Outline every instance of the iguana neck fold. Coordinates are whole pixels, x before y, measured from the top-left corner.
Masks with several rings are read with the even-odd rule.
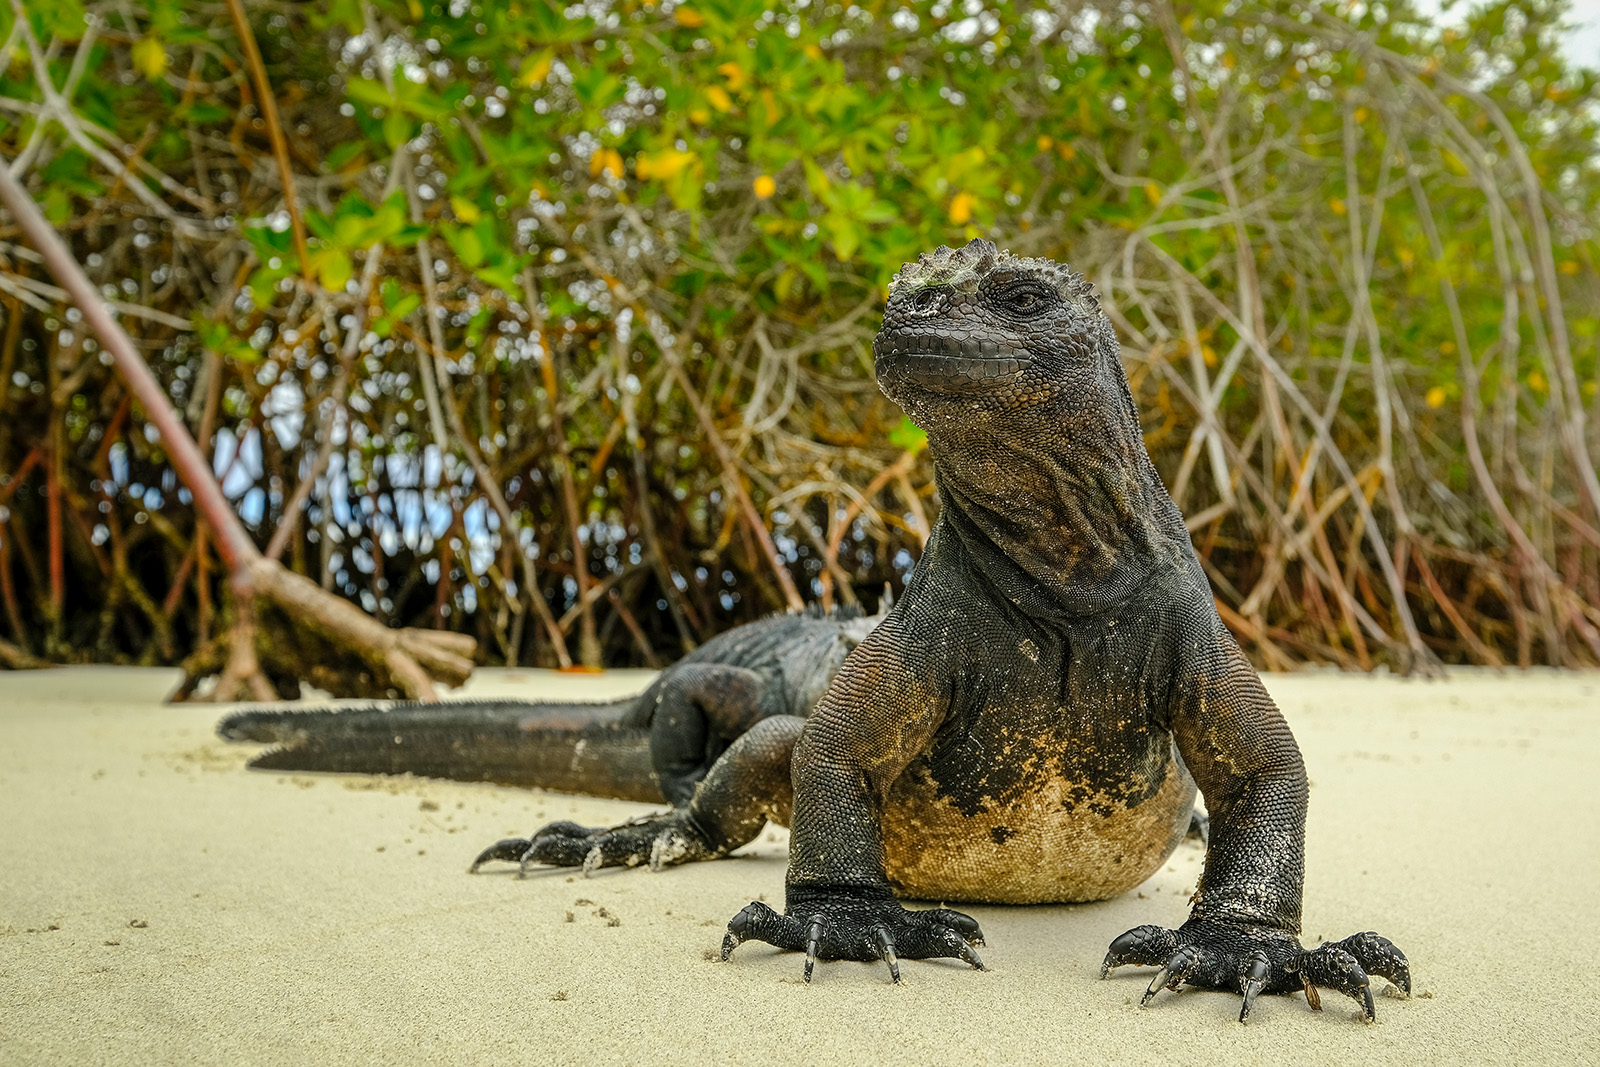
[[[945,551],[959,550],[984,577],[1024,611],[1081,618],[1123,603],[1150,575],[1178,561],[1179,552],[1156,518],[1172,505],[1148,473],[1143,447],[1102,425],[1073,444],[1000,435],[981,451],[931,430],[930,441],[941,502],[940,526],[947,532]]]

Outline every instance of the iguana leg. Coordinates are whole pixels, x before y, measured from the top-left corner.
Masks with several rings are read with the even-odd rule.
[[[759,721],[782,712],[781,695],[757,671],[720,664],[690,663],[664,673],[655,694],[655,707],[649,711],[651,760],[664,796],[674,808],[684,807],[692,800],[696,786],[731,745]]]
[[[471,870],[496,859],[520,862],[524,871],[536,864],[584,868],[585,874],[602,867],[651,865],[652,869],[720,857],[754,839],[768,820],[787,825],[793,801],[789,761],[804,720],[787,715],[763,719],[737,739],[715,763],[686,806],[636,819],[614,827],[590,828],[569,822],[552,823],[528,839],[506,839],[485,850],[473,863]]]
[[[896,900],[884,869],[880,810],[890,785],[916,753],[924,750],[948,709],[948,669],[956,650],[941,647],[932,651],[905,627],[899,606],[853,653],[810,718],[793,754],[794,821],[784,913],[755,901],[730,920],[721,950],[724,961],[743,941],[762,941],[787,950],[805,952],[804,976],[810,981],[817,960],[885,961],[893,982],[900,982],[900,959],[956,958],[983,970],[975,947],[984,943],[978,922],[948,908],[908,911]]]
[[[1242,994],[1240,1021],[1247,1019],[1259,994],[1303,991],[1313,1008],[1320,1008],[1318,986],[1334,989],[1360,1002],[1368,1022],[1375,1016],[1369,975],[1384,976],[1409,993],[1411,976],[1405,955],[1388,940],[1370,932],[1305,951],[1299,941],[1308,785],[1304,765],[1287,723],[1214,610],[1209,591],[1191,600],[1182,629],[1200,635],[1189,651],[1194,658],[1178,676],[1171,722],[1177,748],[1203,793],[1211,821],[1206,860],[1189,920],[1175,930],[1147,925],[1128,931],[1113,942],[1102,966],[1102,978],[1118,965],[1141,964],[1159,968],[1142,1001],[1148,1005],[1162,988],[1175,989],[1184,983]]]

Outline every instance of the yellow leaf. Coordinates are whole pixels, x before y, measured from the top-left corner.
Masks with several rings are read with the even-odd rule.
[[[761,99],[765,108],[767,125],[776,124],[781,114],[775,97],[770,89],[762,89],[761,94]]]
[[[469,225],[476,222],[481,216],[481,212],[477,205],[470,201],[458,196],[451,196],[450,201],[452,208],[458,219]]]
[[[520,85],[527,88],[531,88],[541,84],[548,75],[552,66],[552,57],[549,51],[526,57],[522,62],[517,80]]]
[[[1145,195],[1152,204],[1158,203],[1161,198],[1161,190],[1158,184],[1153,181],[1147,181],[1144,186]]]
[[[674,10],[674,18],[678,25],[687,28],[696,28],[704,25],[706,19],[698,12],[688,7],[680,6]]]
[[[1580,268],[1578,262],[1571,260],[1560,262],[1559,268],[1562,273],[1569,275],[1575,275],[1579,273]]]
[[[1437,347],[1440,353],[1446,355],[1451,355],[1456,351],[1456,347],[1452,341],[1444,341]]]
[[[140,39],[132,46],[131,57],[134,65],[148,80],[155,81],[160,79],[167,69],[168,59],[164,46],[157,38],[148,36]]]
[[[613,177],[620,179],[624,176],[625,170],[622,158],[616,149],[606,148],[596,151],[590,158],[590,174],[594,177],[598,177],[607,172]]]
[[[973,193],[963,191],[957,194],[952,200],[949,207],[949,220],[956,225],[965,225],[971,218],[977,199]]]
[[[660,179],[668,179],[683,171],[695,157],[689,153],[671,149],[666,149],[651,153],[642,153],[636,158],[635,167],[636,176],[641,180]]]
[[[1427,403],[1431,408],[1441,408],[1446,402],[1448,398],[1446,389],[1441,386],[1435,386],[1426,391],[1425,399]]]
[[[803,50],[804,54],[809,58],[815,61],[823,59],[823,53],[820,46],[813,43],[805,46]]]
[[[698,125],[706,125],[710,120],[710,112],[704,108],[691,108],[688,113],[690,121]]]
[[[1076,155],[1075,146],[1069,143],[1064,142],[1057,144],[1057,152],[1065,161],[1070,162],[1074,160]]]
[[[1335,214],[1341,217],[1347,215],[1347,207],[1343,200],[1339,198],[1331,198],[1328,203],[1330,208]]]
[[[352,264],[346,252],[338,248],[326,248],[318,250],[312,258],[315,273],[325,288],[334,291],[342,291],[352,275]]]
[[[1548,385],[1547,381],[1539,370],[1535,369],[1529,373],[1526,380],[1529,388],[1536,392],[1541,393],[1546,392]]]
[[[1053,139],[1046,135],[1040,135],[1036,141],[1036,148],[1040,151],[1048,151],[1053,145]]]
[[[1218,364],[1218,357],[1214,348],[1209,345],[1202,344],[1201,349],[1201,353],[1204,364],[1208,367],[1215,368]]]
[[[759,199],[763,200],[771,198],[776,192],[776,182],[770,175],[762,174],[753,181],[752,188],[755,196]]]
[[[1368,110],[1363,107],[1358,107],[1354,113],[1354,119],[1358,124],[1365,121],[1369,114]]]
[[[1409,248],[1401,248],[1397,254],[1403,267],[1408,270],[1412,267],[1415,257],[1415,253]]]
[[[713,85],[705,90],[706,98],[717,111],[726,113],[732,110],[733,104],[729,94],[722,87]]]
[[[739,92],[747,82],[747,75],[744,70],[732,61],[720,64],[717,69],[727,80],[729,89],[734,92]]]

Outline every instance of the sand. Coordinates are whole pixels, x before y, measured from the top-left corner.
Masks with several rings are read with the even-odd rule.
[[[1149,970],[1095,980],[1108,941],[1140,922],[1181,923],[1202,850],[1188,843],[1139,891],[1096,905],[968,908],[985,926],[987,974],[950,963],[904,963],[905,984],[891,987],[881,964],[824,963],[810,988],[800,984],[801,958],[749,943],[727,965],[714,960],[725,922],[752,898],[781,903],[787,836],[772,829],[738,858],[667,871],[466,875],[467,863],[483,845],[560,817],[601,825],[646,810],[638,805],[492,787],[413,780],[246,772],[249,748],[215,740],[216,706],[162,706],[174,672],[102,668],[0,674],[0,1064],[65,1063],[890,1063],[1373,1064],[1600,1062],[1600,1033],[1590,996],[1600,914],[1600,675],[1455,673],[1445,683],[1315,673],[1268,678],[1304,749],[1312,781],[1305,911],[1307,941],[1375,928],[1408,951],[1419,996],[1378,1000],[1378,1023],[1363,1025],[1353,1002],[1329,993],[1317,1014],[1299,996],[1262,998],[1248,1027],[1236,1023],[1237,997],[1207,991],[1164,992],[1148,1010],[1137,1007]],[[590,677],[485,670],[468,691],[596,697],[644,685],[642,671]]]

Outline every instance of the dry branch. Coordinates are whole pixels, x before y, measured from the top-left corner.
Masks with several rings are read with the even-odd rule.
[[[456,685],[471,673],[475,641],[463,635],[415,630],[389,630],[350,604],[261,555],[231,509],[209,465],[178,416],[166,394],[72,256],[7,167],[0,167],[0,200],[43,258],[48,268],[76,303],[153,425],[174,466],[216,538],[217,548],[229,573],[243,624],[233,640],[238,668],[223,675],[225,681],[244,681],[258,694],[266,691],[255,660],[255,628],[249,620],[256,598],[269,599],[297,622],[319,630],[338,644],[392,674],[410,697],[422,700],[438,699],[429,672]],[[231,687],[219,687],[215,699],[232,699]]]

